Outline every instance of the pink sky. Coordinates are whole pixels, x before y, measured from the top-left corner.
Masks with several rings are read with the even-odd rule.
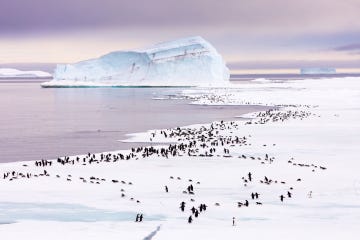
[[[0,64],[38,62],[48,63],[71,62],[97,57],[111,51],[137,48],[172,39],[195,35],[203,36],[215,46],[232,68],[297,68],[301,66],[329,66],[341,68],[360,68],[360,0],[354,0],[245,0],[228,0],[224,1],[204,0],[176,0],[149,0],[145,1],[133,0],[64,0],[60,1],[38,0],[2,0],[0,11]]]

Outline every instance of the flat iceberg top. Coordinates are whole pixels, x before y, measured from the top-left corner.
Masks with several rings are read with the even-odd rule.
[[[54,80],[42,84],[43,87],[90,86],[209,86],[220,85],[228,83],[230,74],[221,56],[212,45],[200,37],[191,37],[160,43],[147,48],[128,51],[115,51],[95,59],[87,60],[72,64],[59,64],[55,70],[54,75]]]
[[[51,77],[51,74],[43,71],[24,71],[12,68],[0,68],[0,78],[16,78],[23,77],[40,78]]]
[[[202,38],[198,36],[196,37],[182,38],[182,39],[166,42],[155,44],[154,46],[140,50],[138,51],[140,52],[144,52],[148,54],[150,56],[152,55],[166,52],[175,53],[176,56],[176,52],[178,52],[182,51],[183,53],[188,54],[198,52],[211,52],[214,54],[218,54],[214,47]]]

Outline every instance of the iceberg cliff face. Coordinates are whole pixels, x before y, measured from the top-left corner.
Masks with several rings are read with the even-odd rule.
[[[54,73],[54,80],[41,84],[45,87],[78,86],[196,86],[221,85],[227,83],[229,79],[229,70],[221,56],[212,45],[200,37],[191,37],[174,41],[157,44],[152,47],[140,50],[128,51],[119,51],[110,53],[99,58],[80,62],[73,64],[58,65]]]

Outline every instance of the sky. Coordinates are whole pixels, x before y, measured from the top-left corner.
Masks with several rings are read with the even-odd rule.
[[[149,46],[154,43],[185,37],[199,35],[211,42],[224,58],[231,69],[281,69],[305,67],[328,67],[360,69],[360,0],[192,0],[51,0],[0,0],[0,66],[8,66],[24,63],[68,63],[98,57],[112,51],[133,49]]]

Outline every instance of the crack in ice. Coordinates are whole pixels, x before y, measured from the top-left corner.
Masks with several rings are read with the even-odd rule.
[[[155,230],[149,234],[149,235],[144,238],[144,240],[150,240],[156,235],[159,230],[160,232],[161,225],[160,225],[155,229],[157,230]]]

